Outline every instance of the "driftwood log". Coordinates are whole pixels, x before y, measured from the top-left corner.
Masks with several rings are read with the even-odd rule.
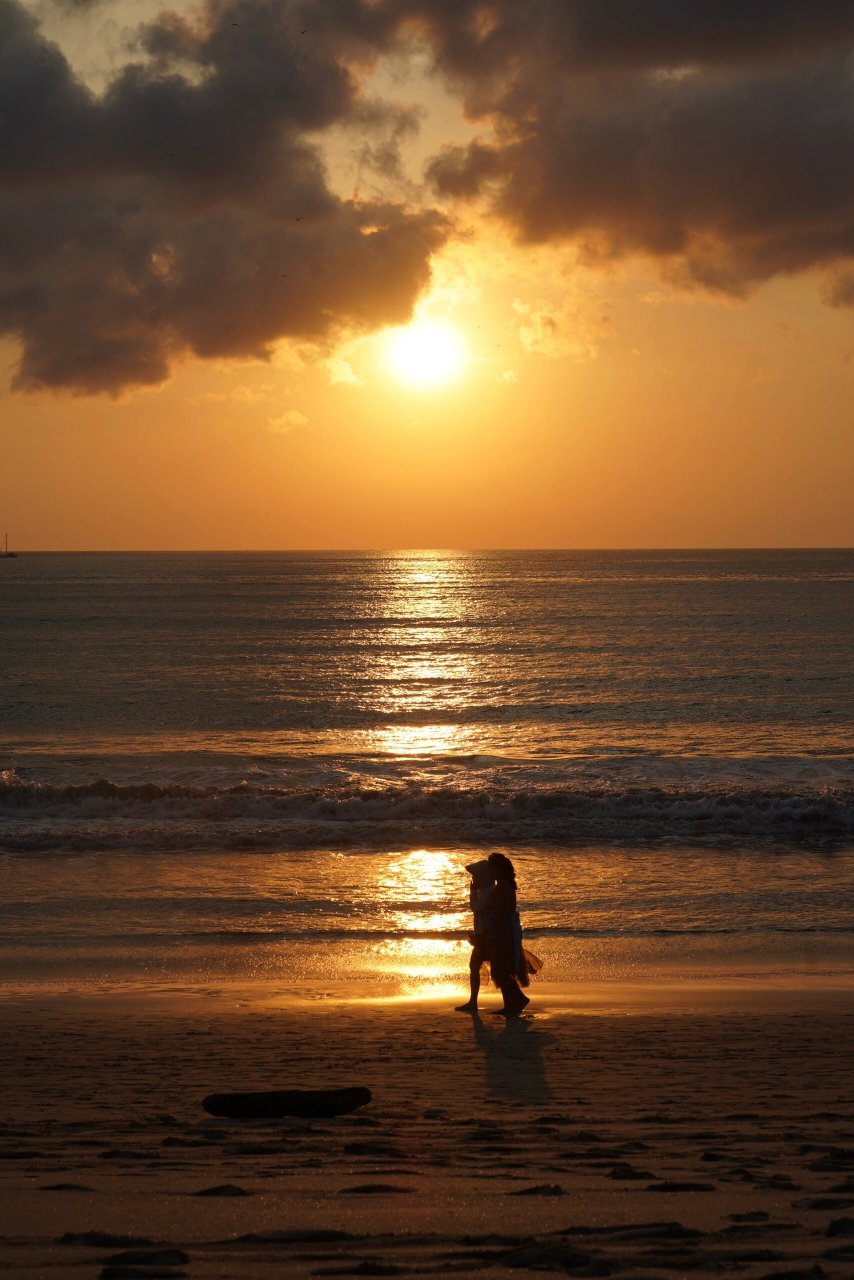
[[[214,1093],[203,1099],[202,1106],[210,1115],[240,1119],[257,1119],[287,1116],[329,1118],[350,1112],[370,1102],[372,1097],[371,1091],[363,1086],[338,1089],[270,1091],[255,1092]]]

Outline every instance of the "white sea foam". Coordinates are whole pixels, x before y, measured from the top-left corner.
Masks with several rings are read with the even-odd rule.
[[[224,762],[217,764],[218,781],[117,781],[103,777],[90,781],[38,781],[12,769],[0,774],[0,849],[13,850],[56,848],[287,848],[387,846],[416,839],[434,842],[570,844],[590,840],[797,840],[854,837],[854,771],[845,761],[811,774],[815,762],[752,763],[749,768],[737,762],[654,762],[646,777],[636,758],[617,768],[612,758],[598,772],[591,762],[517,766],[457,763],[442,770],[436,762],[386,764],[383,770],[354,770],[341,761],[313,767],[314,785],[307,785],[303,769],[272,782],[268,763],[264,782],[236,776],[229,782]]]

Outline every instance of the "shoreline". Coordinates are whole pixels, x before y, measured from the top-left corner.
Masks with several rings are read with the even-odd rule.
[[[150,981],[43,980],[0,982],[0,1007],[44,1003],[89,1005],[104,1012],[112,1006],[158,1006],[163,1014],[179,1014],[187,1004],[197,1006],[201,1000],[215,1007],[289,1010],[296,1013],[347,1008],[449,1011],[468,994],[462,975],[457,983],[400,985],[397,991],[371,981],[302,981],[294,986],[274,979],[242,981],[231,979]],[[844,1006],[849,1000],[854,1011],[854,969],[823,972],[749,974],[736,973],[702,977],[688,973],[662,973],[655,977],[568,981],[535,980],[527,992],[531,1000],[525,1017],[609,1016],[636,1013],[664,1015],[688,1013],[775,1012],[785,1008],[810,1008],[817,1001]],[[481,1012],[491,1015],[501,1005],[501,995],[486,983],[480,993]]]

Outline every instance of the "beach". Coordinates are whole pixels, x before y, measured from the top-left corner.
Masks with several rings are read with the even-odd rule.
[[[97,991],[22,990],[4,1000],[3,1096],[14,1101],[0,1128],[1,1263],[16,1277],[79,1276],[268,1276],[557,1273],[643,1277],[727,1273],[748,1277],[850,1277],[854,1263],[854,1119],[850,1083],[854,1028],[851,988],[649,983],[643,986],[534,989],[531,1016],[510,1023],[495,1016],[496,994],[487,992],[480,1020],[455,1012],[445,1000],[362,1000],[342,991],[296,995],[258,986],[113,988]],[[233,1121],[207,1116],[200,1100],[219,1089],[338,1087],[355,1083],[373,1091],[369,1105],[335,1119]]]
[[[0,734],[0,1087],[0,1262],[16,1279],[361,1275],[557,1273],[647,1279],[700,1274],[847,1280],[854,1272],[854,1112],[850,1083],[854,1018],[854,762],[851,757],[850,552],[506,553],[22,556],[7,595],[9,697]],[[524,1018],[505,1023],[486,984],[479,1019],[453,1011],[468,996],[469,864],[497,850],[515,863],[525,945],[545,962]],[[335,1119],[223,1120],[201,1107],[212,1092],[367,1087],[372,1101]]]

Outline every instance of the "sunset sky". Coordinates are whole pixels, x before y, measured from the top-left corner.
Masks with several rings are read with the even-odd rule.
[[[461,547],[840,546],[854,541],[854,7],[849,0],[317,0],[225,0],[163,7],[160,0],[0,0],[0,350],[3,364],[0,523],[18,549]]]

